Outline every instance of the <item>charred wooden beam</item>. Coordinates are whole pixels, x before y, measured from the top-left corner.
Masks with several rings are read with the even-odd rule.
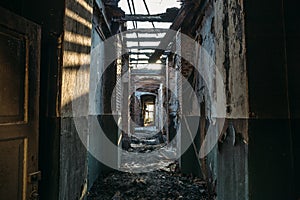
[[[175,31],[177,31],[181,26],[184,20],[188,14],[192,11],[194,7],[192,4],[187,4],[189,5],[185,5],[180,9],[178,14],[174,21],[170,27],[171,30],[167,31],[166,35],[164,37],[160,43],[156,50],[150,58],[149,61],[151,63],[155,63],[160,57],[166,49],[169,43],[174,39],[175,35]]]
[[[171,18],[162,17],[164,16],[162,14],[152,15],[146,15],[138,14],[136,15],[125,15],[125,17],[120,19],[120,21],[132,21],[149,22],[173,22],[174,18],[173,19]]]
[[[201,0],[199,1],[191,0],[188,2],[184,1],[184,6],[182,7],[181,8],[176,18],[170,27],[170,29],[175,30],[173,31],[168,31],[165,35],[160,44],[152,56],[150,57],[149,62],[152,63],[156,62],[164,52],[169,43],[173,40],[175,36],[174,31],[178,31],[181,27],[181,31],[186,34],[188,32],[194,30],[187,30],[190,29],[190,22],[193,21],[193,18],[198,15],[198,16],[203,14],[203,12],[206,7],[209,0]]]
[[[151,56],[153,52],[130,52],[129,55],[144,55],[148,57],[150,57]]]
[[[140,48],[145,49],[156,49],[157,47],[157,45],[152,45],[154,46],[150,45],[149,46],[143,45],[136,45],[132,46],[127,46],[128,49],[142,49]]]
[[[173,22],[177,15],[179,11],[179,9],[177,8],[168,8],[166,11],[166,13],[157,14],[153,15],[150,15],[150,13],[147,7],[146,8],[149,14],[145,15],[139,14],[134,14],[126,15],[123,17],[113,19],[116,21],[130,21],[155,22]]]
[[[125,38],[126,41],[135,42],[157,42],[162,40],[162,38],[154,37],[140,37],[136,38]]]
[[[144,58],[137,58],[139,59],[134,58],[130,58],[130,62],[135,61],[148,61],[150,59]]]
[[[126,37],[127,34],[134,34],[132,33],[136,34],[134,33],[143,34],[163,34],[167,32],[168,30],[169,29],[155,28],[156,29],[150,28],[145,28],[141,29],[131,29],[127,30],[124,36]]]
[[[149,51],[147,52],[130,52],[127,54],[132,55],[146,55],[147,57],[151,57],[151,56],[154,52],[154,50],[150,52]],[[168,52],[163,52],[162,55],[167,55],[170,53]]]
[[[131,47],[127,47],[125,48],[130,49],[145,50],[154,50],[158,47],[154,46],[129,46]]]
[[[144,61],[142,62],[131,62],[128,64],[134,65],[138,64],[140,65],[144,64],[142,65],[146,65],[150,63]]]
[[[112,32],[110,26],[108,22],[107,15],[105,11],[105,5],[100,1],[96,1],[94,12],[95,12],[95,16],[99,16],[100,18],[100,20],[99,21],[94,18],[95,22],[94,22],[96,26],[96,30],[102,39],[104,40],[112,35]]]

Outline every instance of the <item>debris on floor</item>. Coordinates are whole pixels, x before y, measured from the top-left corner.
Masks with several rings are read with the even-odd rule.
[[[130,148],[128,148],[128,151],[131,152],[147,153],[157,149],[159,149],[166,145],[166,140],[160,131],[159,133],[151,137],[140,138],[133,136],[131,136],[130,141],[131,141]]]
[[[157,131],[154,127],[137,127],[135,133],[129,136],[124,135],[123,140],[123,150],[120,157],[120,170],[126,172],[144,173],[161,169],[173,162],[178,158],[177,149],[172,146],[171,144],[167,144],[166,137],[161,131]]]
[[[122,151],[121,156],[120,171],[116,171],[101,177],[99,177],[92,187],[88,195],[88,200],[175,200],[179,199],[186,200],[210,200],[206,187],[206,182],[198,178],[191,176],[180,174],[179,165],[176,160],[178,152],[174,146],[167,144],[165,136],[160,132],[157,133],[149,127],[141,127],[131,136],[124,139],[127,144],[122,146],[125,151]]]
[[[88,200],[162,200],[171,200],[175,199],[190,200],[208,200],[210,199],[206,189],[206,182],[198,178],[181,174],[177,170],[176,164],[169,164],[169,171],[164,170],[160,170],[147,173],[129,173],[116,171],[100,178],[96,181],[88,195]]]

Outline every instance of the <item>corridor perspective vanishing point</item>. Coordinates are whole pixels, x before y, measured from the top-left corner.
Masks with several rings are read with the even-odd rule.
[[[1,0],[0,5],[0,199],[7,200],[111,200],[175,200],[180,199],[193,200],[300,200],[300,195],[300,128],[299,51],[300,23],[297,2],[292,0],[122,0],[55,0],[49,1],[27,0]]]

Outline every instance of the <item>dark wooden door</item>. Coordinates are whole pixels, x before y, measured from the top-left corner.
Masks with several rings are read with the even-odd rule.
[[[0,7],[0,199],[6,199],[8,200],[36,198],[40,174],[38,170],[38,138],[39,86],[39,70],[40,48],[40,30],[39,26]]]

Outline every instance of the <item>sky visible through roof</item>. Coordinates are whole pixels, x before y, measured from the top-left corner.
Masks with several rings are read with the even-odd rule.
[[[175,0],[145,0],[146,2],[151,15],[156,14],[165,13],[167,8],[170,8],[175,7],[180,8],[181,4],[182,3]],[[148,14],[143,1],[144,0],[129,0],[130,4],[133,1],[135,6],[136,14]],[[128,5],[127,0],[120,0],[119,5],[123,11],[127,14],[131,14],[130,13]],[[152,24],[149,22],[137,22],[137,28],[152,28]],[[172,23],[162,23],[154,22],[155,27],[158,28],[169,28],[171,24]],[[134,25],[130,22],[128,22],[127,27],[128,25],[128,29],[132,29]],[[131,6],[132,8],[132,3]]]
[[[150,13],[150,15],[160,14],[166,12],[167,8],[174,8],[172,7],[180,8],[181,4],[178,0],[145,0]],[[128,2],[130,2],[131,9],[133,9],[132,2],[134,3],[136,14],[140,14],[147,15],[148,13],[143,0],[120,0],[119,7],[127,14],[131,14],[129,8]],[[137,22],[137,29],[145,28],[149,28],[149,29],[153,28],[154,23],[155,28],[161,28],[168,29],[172,23],[159,22],[155,22],[152,24],[151,22]],[[159,46],[159,41],[153,42],[155,41],[147,42],[143,41],[141,42],[137,42],[127,41],[127,47],[140,46],[138,47],[155,46]],[[140,55],[130,55],[130,59],[137,59],[137,61],[133,61],[129,64],[132,66],[139,67],[137,66],[148,61],[142,61],[139,59],[150,59],[145,53]],[[162,38],[166,34],[162,33],[143,34],[141,33],[136,34],[127,34],[126,38],[153,37]],[[153,53],[155,49],[151,50],[145,50],[134,48],[129,51],[134,52],[149,52]],[[135,29],[131,20],[127,24],[127,29]],[[153,69],[153,64],[150,64],[152,67]],[[156,63],[160,63],[160,59],[159,61]]]

